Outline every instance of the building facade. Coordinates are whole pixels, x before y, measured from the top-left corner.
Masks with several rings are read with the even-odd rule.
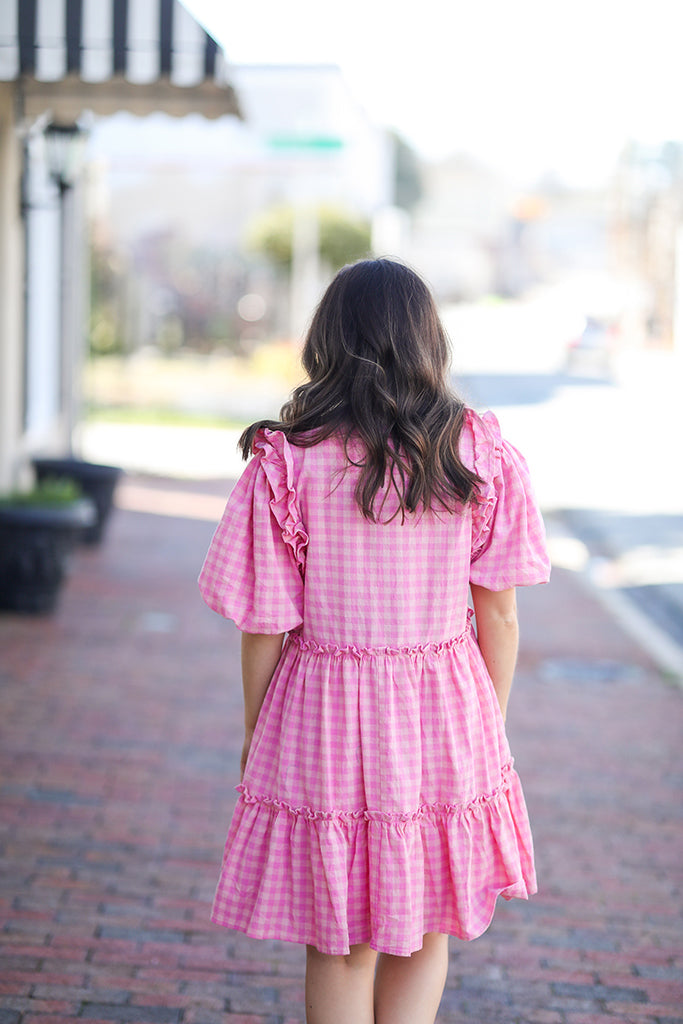
[[[60,454],[70,451],[85,326],[85,268],[82,255],[82,185],[77,162],[79,137],[88,130],[89,118],[125,109],[140,115],[159,110],[178,116],[196,112],[210,118],[240,113],[221,49],[177,0],[58,0],[50,5],[33,0],[1,0],[0,17],[0,495],[23,483],[31,455],[41,452]]]

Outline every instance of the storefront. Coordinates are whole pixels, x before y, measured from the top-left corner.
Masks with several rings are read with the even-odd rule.
[[[83,261],[83,210],[79,144],[91,118],[126,110],[140,117],[158,110],[178,117],[196,112],[211,119],[240,112],[221,48],[177,0],[0,0],[0,494],[19,483],[30,456],[38,451],[58,453],[70,449],[78,395],[78,379],[85,346],[87,269]]]

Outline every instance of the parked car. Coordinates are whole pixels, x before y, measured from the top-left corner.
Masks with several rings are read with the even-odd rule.
[[[612,322],[587,315],[581,333],[570,341],[567,349],[565,369],[568,374],[609,379],[613,376],[613,361],[618,333],[617,325]]]

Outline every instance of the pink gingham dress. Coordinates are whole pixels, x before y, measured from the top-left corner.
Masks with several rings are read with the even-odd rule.
[[[468,587],[470,582],[495,590],[547,581],[549,574],[543,527],[522,456],[502,438],[494,415],[468,412],[461,440],[461,458],[486,481],[478,504],[456,514],[424,513],[376,525],[362,518],[353,495],[357,469],[347,468],[342,443],[334,437],[308,448],[291,445],[280,431],[257,434],[256,452],[230,496],[199,578],[207,604],[249,633],[288,633],[260,714],[225,849],[211,920],[254,936],[307,943],[328,954],[346,954],[352,944],[369,942],[375,950],[405,956],[421,947],[423,934],[435,930],[471,940],[489,927],[497,896],[526,898],[536,890],[530,827],[497,700],[470,622]]]

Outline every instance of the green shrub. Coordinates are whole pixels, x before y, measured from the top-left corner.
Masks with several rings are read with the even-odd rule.
[[[34,486],[31,490],[22,492],[15,492],[0,499],[0,505],[7,506],[30,506],[53,507],[68,505],[82,497],[82,491],[78,484],[71,479],[60,477],[47,477]]]

